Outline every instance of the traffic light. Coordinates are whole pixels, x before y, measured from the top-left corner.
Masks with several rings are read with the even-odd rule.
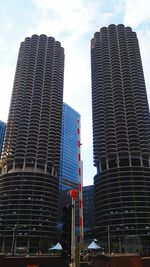
[[[70,205],[63,207],[63,214],[62,221],[63,219],[62,232],[62,244],[63,252],[63,256],[68,257],[70,258],[71,256],[71,224],[72,218],[71,220],[72,216],[72,206]]]

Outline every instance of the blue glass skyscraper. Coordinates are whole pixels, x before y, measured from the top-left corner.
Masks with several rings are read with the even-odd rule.
[[[1,156],[2,149],[4,136],[5,133],[6,123],[4,123],[4,122],[0,120],[0,158]]]
[[[60,175],[60,189],[65,190],[69,190],[69,189],[77,186],[78,182],[78,136],[77,131],[78,125],[78,121],[80,118],[80,114],[67,104],[65,103],[64,102],[63,107],[62,125],[61,144],[61,154]]]

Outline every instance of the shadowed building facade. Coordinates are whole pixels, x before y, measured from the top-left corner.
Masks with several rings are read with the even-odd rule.
[[[93,230],[94,226],[94,187],[93,185],[89,185],[87,186],[83,186],[83,210],[84,226],[84,230],[85,232],[91,230]]]
[[[33,35],[31,38],[27,37],[20,47],[17,64],[11,101],[1,163],[2,169],[0,179],[1,196],[0,197],[0,212],[1,224],[0,226],[2,251],[10,251],[12,246],[12,237],[15,231],[15,247],[26,248],[27,252],[34,252],[40,247],[42,248],[47,239],[49,243],[55,238],[55,229],[57,209],[57,202],[59,186],[59,175],[60,155],[63,91],[64,63],[64,50],[59,42],[52,37],[48,37],[45,35]]]
[[[95,211],[95,230],[99,239],[107,243],[107,237],[109,233],[111,244],[113,250],[113,244],[117,251],[122,249],[126,251],[148,253],[150,245],[150,152],[150,125],[149,110],[146,91],[143,71],[138,41],[136,34],[131,28],[121,25],[110,25],[108,28],[104,27],[100,29],[100,32],[96,32],[91,42],[92,91],[93,123],[94,164],[97,168],[97,173],[94,179]]]

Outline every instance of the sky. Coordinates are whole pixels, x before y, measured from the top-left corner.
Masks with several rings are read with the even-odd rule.
[[[7,122],[9,108],[17,59],[20,42],[24,40],[27,36],[32,36],[32,34],[45,34],[48,36],[53,36],[55,40],[60,41],[65,50],[64,96],[64,101],[81,114],[81,133],[83,169],[83,180],[84,185],[88,185],[93,184],[93,178],[97,171],[93,166],[92,129],[92,114],[91,91],[90,46],[90,42],[95,32],[100,30],[101,27],[111,24],[121,24],[132,27],[133,31],[136,31],[139,41],[149,103],[150,101],[150,0],[4,0],[0,0],[0,94],[0,120]]]

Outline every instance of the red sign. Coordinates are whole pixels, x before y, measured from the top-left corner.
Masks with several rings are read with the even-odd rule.
[[[75,200],[78,194],[78,191],[76,189],[72,189],[71,191],[70,189],[70,194],[71,198],[73,198]]]

